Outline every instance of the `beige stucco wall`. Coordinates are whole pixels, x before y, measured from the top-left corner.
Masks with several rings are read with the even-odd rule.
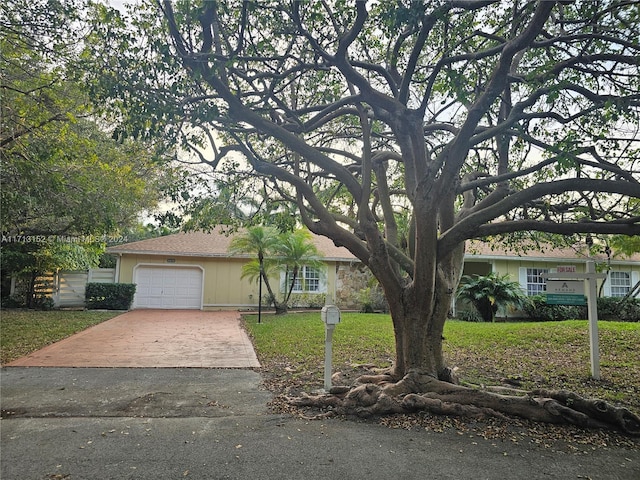
[[[133,283],[135,265],[161,265],[170,268],[182,266],[198,266],[202,268],[204,273],[203,298],[203,309],[240,308],[257,308],[259,288],[257,282],[241,278],[241,267],[249,260],[245,259],[218,257],[191,257],[123,254],[119,259],[118,274],[118,281],[124,283]],[[324,280],[327,288],[327,303],[336,302],[336,262],[327,262],[326,276]],[[281,298],[279,275],[270,277],[270,283],[275,293]],[[267,294],[267,289],[263,286],[262,293],[264,298]]]

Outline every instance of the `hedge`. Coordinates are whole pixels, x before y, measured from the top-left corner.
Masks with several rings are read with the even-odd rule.
[[[588,316],[587,306],[576,306],[547,304],[545,296],[539,296],[531,297],[530,302],[524,308],[524,310],[530,318],[540,321],[555,321],[573,319],[586,319]],[[620,298],[610,297],[599,297],[597,301],[598,318],[601,320],[611,320],[633,322],[640,322],[640,300],[631,298],[624,301]]]
[[[136,288],[136,284],[114,283],[87,283],[86,286],[85,296],[86,308],[91,309],[122,310],[128,310],[132,303]]]

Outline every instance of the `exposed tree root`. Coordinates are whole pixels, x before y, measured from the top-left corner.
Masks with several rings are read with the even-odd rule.
[[[411,373],[395,383],[390,375],[372,375],[360,377],[350,388],[336,387],[327,394],[302,396],[288,399],[294,406],[330,409],[329,415],[355,415],[361,417],[398,413],[425,411],[437,414],[472,417],[476,418],[491,417],[504,418],[507,414],[535,421],[556,424],[571,424],[587,428],[618,429],[630,435],[640,436],[640,417],[626,408],[618,407],[597,399],[585,399],[572,392],[540,390],[528,392],[501,394],[485,390],[463,386],[441,381],[431,376]]]

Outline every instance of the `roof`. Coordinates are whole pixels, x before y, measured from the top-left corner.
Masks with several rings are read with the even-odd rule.
[[[586,246],[581,246],[584,248],[559,248],[551,245],[531,246],[524,248],[521,247],[517,249],[506,246],[499,243],[492,244],[475,240],[467,242],[466,252],[465,256],[467,260],[478,259],[494,259],[517,258],[530,261],[540,261],[569,262],[584,261],[588,259],[587,255],[585,254]],[[614,256],[610,259],[612,263],[636,263],[640,262],[640,253],[636,253],[631,256]],[[607,261],[607,255],[603,252],[591,257],[591,259],[601,262]]]
[[[121,254],[168,255],[198,257],[221,257],[228,258],[233,257],[248,258],[252,255],[244,254],[231,254],[228,249],[234,234],[225,233],[220,230],[214,230],[210,232],[183,232],[114,246],[107,248],[107,252],[113,254]],[[332,240],[325,237],[312,234],[312,240],[324,260],[343,261],[352,261],[357,260],[355,256],[345,248],[335,246]]]
[[[215,230],[209,233],[205,232],[197,232],[179,233],[113,246],[107,249],[107,253],[120,254],[169,255],[198,257],[251,258],[250,254],[229,254],[229,246],[234,234],[230,233],[225,233],[220,230]],[[548,245],[539,248],[517,249],[510,249],[499,243],[492,244],[479,241],[467,241],[465,260],[484,260],[514,258],[531,261],[541,261],[570,262],[583,261],[588,258],[578,250],[567,248],[559,248]],[[344,247],[337,247],[329,238],[312,234],[312,240],[324,259],[330,261],[358,261],[356,257]],[[612,263],[635,263],[640,262],[640,252],[630,257],[619,257],[612,258]],[[606,261],[606,254],[599,254],[594,259],[598,261]]]

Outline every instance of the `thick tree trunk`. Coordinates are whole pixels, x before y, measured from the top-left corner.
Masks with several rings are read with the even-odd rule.
[[[497,306],[492,304],[489,300],[485,298],[485,299],[478,300],[474,302],[474,306],[478,311],[484,322],[493,322],[495,318],[495,314],[497,313]]]
[[[537,391],[503,394],[457,385],[455,377],[447,365],[442,353],[443,331],[453,293],[459,279],[463,253],[462,247],[453,255],[439,264],[430,291],[416,288],[414,283],[400,289],[403,294],[388,298],[396,337],[396,359],[393,368],[386,374],[362,376],[352,385],[335,387],[327,395],[305,396],[288,399],[296,406],[331,407],[331,414],[366,416],[423,411],[439,414],[478,417],[498,417],[515,416],[546,423],[572,424],[587,428],[615,428],[632,435],[640,435],[640,417],[627,409],[616,407],[599,400],[586,399],[570,392]],[[384,287],[391,277],[382,275],[377,278]],[[394,291],[394,286],[387,286],[388,291]],[[425,302],[421,295],[432,299]]]
[[[425,313],[413,310],[409,302],[403,304],[403,310],[399,312],[391,311],[394,325],[398,325],[395,331],[400,333],[396,338],[396,360],[393,373],[396,378],[401,378],[410,372],[417,372],[438,378],[441,372],[447,368],[442,353],[442,334],[445,318],[437,318],[432,312]]]
[[[395,297],[389,296],[389,291],[393,292],[395,285],[389,288],[386,282],[394,280],[378,275],[379,281],[385,290],[393,323],[396,343],[396,357],[392,374],[396,379],[400,379],[409,373],[416,373],[447,381],[455,381],[443,355],[442,347],[444,326],[451,308],[451,302],[461,274],[463,263],[464,247],[462,244],[455,252],[440,261],[434,269],[435,273],[431,278],[431,283],[416,280],[400,289],[401,293]],[[435,258],[435,244],[433,244],[433,253]]]
[[[354,415],[365,418],[377,415],[426,411],[430,413],[478,418],[514,416],[540,422],[558,424],[571,424],[586,428],[614,428],[633,436],[640,436],[640,417],[627,409],[614,406],[600,400],[583,398],[571,392],[557,391],[545,391],[523,392],[519,395],[504,395],[452,384],[423,374],[409,373],[401,380],[396,382],[388,375],[362,376],[349,388],[336,387],[327,395],[297,397],[288,399],[296,406],[325,408],[331,407],[331,415]]]

